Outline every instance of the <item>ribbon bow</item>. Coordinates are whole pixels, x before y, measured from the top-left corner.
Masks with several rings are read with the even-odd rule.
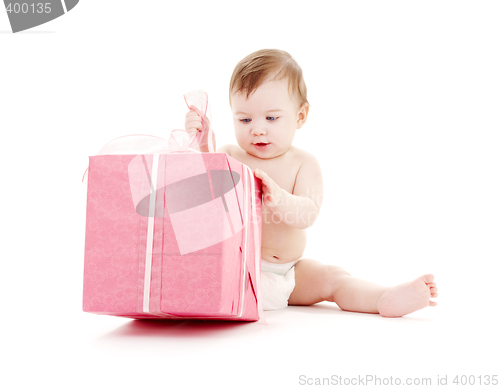
[[[202,118],[202,130],[191,135],[184,130],[176,129],[172,131],[168,140],[156,136],[141,134],[127,135],[118,137],[107,143],[96,155],[129,154],[179,153],[200,152],[202,147],[208,146],[208,152],[214,152],[213,139],[213,134],[210,122],[210,112],[207,93],[201,90],[197,90],[185,94],[184,99],[189,109],[195,111]],[[83,183],[87,170],[86,169],[82,178]]]
[[[194,148],[190,147],[196,140],[196,134],[191,134],[191,135],[184,130],[177,129],[172,131],[170,137],[168,141],[168,148],[170,153],[178,153],[194,151],[199,151]]]

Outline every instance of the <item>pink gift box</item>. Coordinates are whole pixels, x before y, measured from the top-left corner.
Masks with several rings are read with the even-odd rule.
[[[220,153],[179,152],[166,154],[97,155],[89,158],[84,275],[83,310],[88,312],[135,318],[192,318],[258,321],[262,312],[259,305],[261,210],[260,180],[256,179],[249,168],[227,155]]]

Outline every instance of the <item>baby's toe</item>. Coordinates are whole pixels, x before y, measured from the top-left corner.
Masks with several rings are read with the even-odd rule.
[[[420,278],[427,284],[432,283],[434,280],[434,276],[431,274],[427,274],[425,275],[424,275]]]
[[[435,283],[434,282],[434,286],[430,287],[430,293],[431,297],[437,297],[438,295],[438,289],[439,288],[435,287]]]

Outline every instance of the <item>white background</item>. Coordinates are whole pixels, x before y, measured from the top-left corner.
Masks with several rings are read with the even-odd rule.
[[[371,374],[383,378],[432,378],[433,384],[447,375],[449,387],[458,375],[500,375],[498,329],[500,200],[500,4],[495,1],[172,1],[83,0],[67,15],[25,32],[12,35],[6,13],[0,11],[0,89],[2,244],[0,281],[2,322],[1,356],[3,360],[0,381],[10,388],[46,387],[71,388],[204,387],[212,382],[221,387],[302,387],[305,379],[338,375],[348,379]],[[295,145],[315,153],[323,168],[326,196],[321,216],[309,232],[307,256],[343,267],[353,275],[390,286],[432,272],[439,286],[438,305],[397,320],[340,311],[333,303],[266,313],[269,326],[253,323],[150,323],[81,313],[85,224],[86,182],[81,182],[89,157],[117,135],[143,133],[166,137],[172,128],[182,128],[186,110],[182,94],[197,88],[209,93],[218,144],[234,143],[227,87],[234,66],[244,56],[263,47],[289,51],[303,68],[311,107],[307,125],[296,134]]]

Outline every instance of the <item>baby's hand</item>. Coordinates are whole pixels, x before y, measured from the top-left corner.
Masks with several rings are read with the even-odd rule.
[[[203,120],[207,121],[206,122],[206,128],[209,129],[210,127],[210,121],[205,115],[203,119],[202,118],[197,110],[190,109],[190,111],[186,114],[185,125],[185,131],[191,136],[197,136],[199,132],[203,131]],[[211,151],[208,144],[209,142],[209,131],[206,130],[198,140],[201,153],[202,152],[207,152]],[[213,149],[214,151],[216,146],[215,139],[215,134],[212,130],[212,139]]]
[[[185,123],[185,130],[190,134],[192,134],[197,132],[201,132],[202,128],[202,118],[195,111],[191,110],[186,114]]]
[[[254,173],[256,177],[261,179],[262,183],[263,201],[266,206],[273,207],[277,205],[281,204],[283,197],[283,191],[266,173],[259,169],[256,169]]]

